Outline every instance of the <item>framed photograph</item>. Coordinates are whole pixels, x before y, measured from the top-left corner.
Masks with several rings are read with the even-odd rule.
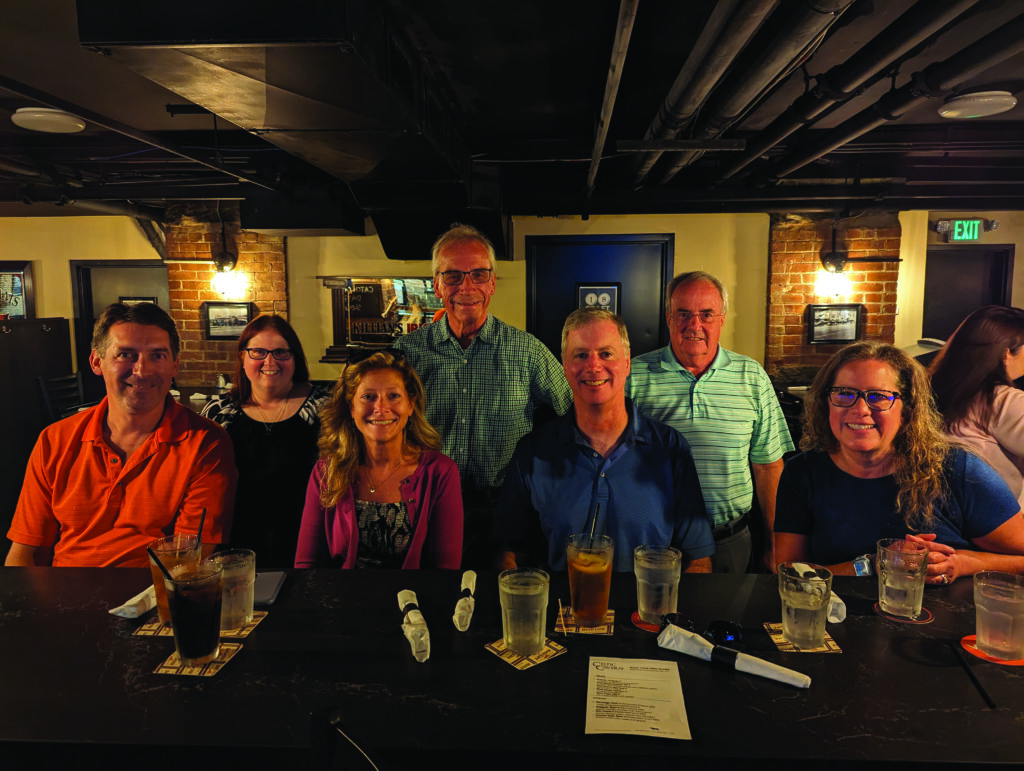
[[[808,343],[813,344],[844,344],[853,342],[859,339],[862,306],[858,304],[838,304],[836,305],[809,305],[807,309],[808,317]]]
[[[601,284],[576,284],[577,304],[578,309],[594,307],[610,311],[616,314],[620,313],[621,282]]]
[[[246,302],[204,302],[201,307],[201,314],[204,322],[205,340],[237,340],[244,328],[253,318],[253,304]]]
[[[158,305],[157,297],[146,297],[130,296],[132,297],[121,296],[118,301],[124,305],[131,306],[144,303],[151,303],[155,305]]]
[[[0,261],[0,318],[23,319],[35,319],[34,293],[32,275],[32,266],[30,261]]]

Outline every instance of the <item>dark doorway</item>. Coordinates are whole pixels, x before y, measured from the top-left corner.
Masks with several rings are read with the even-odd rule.
[[[632,357],[666,345],[668,340],[664,314],[664,288],[671,278],[674,261],[674,234],[645,234],[638,235],[561,236],[526,237],[527,271],[527,329],[549,347],[560,361],[561,329],[567,316],[579,306],[578,285],[619,286],[619,312],[628,328]]]
[[[1010,305],[1014,264],[1014,245],[959,245],[955,246],[934,246],[927,249],[922,337],[947,340],[964,318],[979,307],[986,305]]]
[[[152,260],[126,260],[122,261],[70,261],[74,304],[74,325],[76,358],[79,370],[83,371],[83,385],[86,401],[99,400],[106,394],[102,378],[92,373],[88,364],[93,326],[96,320],[106,307],[125,298],[142,299],[155,298],[160,307],[169,311],[169,296],[166,264]]]

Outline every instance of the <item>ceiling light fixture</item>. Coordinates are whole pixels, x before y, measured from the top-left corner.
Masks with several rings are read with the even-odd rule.
[[[938,110],[938,114],[944,118],[954,120],[979,118],[991,116],[1011,110],[1017,105],[1017,100],[1009,91],[986,91],[949,97]]]
[[[22,128],[39,132],[63,134],[80,132],[86,128],[86,122],[79,117],[61,110],[49,108],[20,108],[10,117],[13,123]]]

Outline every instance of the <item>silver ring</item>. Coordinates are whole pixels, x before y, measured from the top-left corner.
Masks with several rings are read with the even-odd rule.
[[[949,578],[947,574],[943,573],[941,576],[941,580],[942,584],[947,585],[950,583]]]

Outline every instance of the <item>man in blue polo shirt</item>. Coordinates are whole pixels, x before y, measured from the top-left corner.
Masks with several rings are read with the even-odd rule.
[[[683,551],[684,569],[690,572],[710,572],[714,543],[692,457],[686,440],[672,428],[641,416],[625,398],[625,382],[630,370],[628,334],[620,317],[607,311],[587,307],[570,315],[562,329],[562,366],[574,396],[574,410],[521,439],[508,468],[496,518],[496,531],[506,550],[504,565],[539,562],[557,570],[566,570],[565,542],[569,534],[592,531],[615,539],[614,570],[633,571],[633,547],[643,544],[673,545]]]

